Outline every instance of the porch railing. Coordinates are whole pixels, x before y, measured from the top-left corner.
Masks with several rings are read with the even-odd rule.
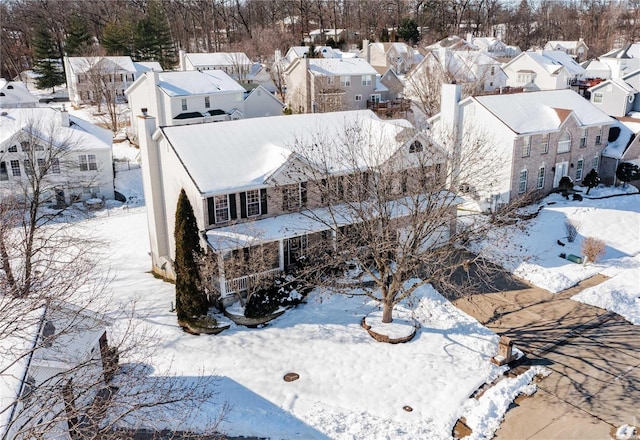
[[[267,278],[275,279],[276,276],[281,272],[279,268],[271,269],[267,271],[256,274],[253,274],[237,278],[231,280],[225,281],[225,290],[224,295],[230,295],[236,293],[242,292],[248,290],[249,286],[253,283],[260,281],[262,281]]]

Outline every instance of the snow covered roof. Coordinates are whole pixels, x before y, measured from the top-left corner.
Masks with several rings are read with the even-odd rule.
[[[134,63],[130,56],[107,56],[105,57],[66,57],[69,65],[74,73],[84,73],[99,65],[101,70],[102,69],[113,71],[120,70],[128,72],[138,72]]]
[[[244,94],[245,89],[227,74],[220,70],[208,70],[204,71],[184,71],[162,72],[158,74],[159,82],[158,87],[168,95],[173,97],[178,96],[184,96],[230,92],[243,92]]]
[[[309,59],[309,70],[314,74],[323,76],[346,75],[375,75],[378,73],[366,60],[359,58],[343,59],[327,58],[325,59]]]
[[[621,159],[623,155],[630,143],[630,142],[640,130],[640,119],[628,118],[621,118],[613,123],[610,128],[618,128],[620,131],[618,135],[615,139],[609,141],[602,153],[602,156],[617,159]]]
[[[63,143],[65,147],[82,151],[94,149],[111,149],[113,137],[112,132],[73,115],[69,115],[70,125],[66,127],[62,125],[62,119],[60,110],[48,107],[40,107],[38,108],[18,108],[2,109],[0,116],[0,144],[10,139],[17,133],[28,128],[30,132],[40,136],[44,139],[48,139],[53,135],[56,141]]]
[[[613,79],[609,79],[605,81],[599,83],[587,89],[592,92],[608,86],[613,85],[618,88],[630,95],[635,95],[638,91],[622,79],[615,78]]]
[[[585,70],[585,76],[589,77],[593,77],[608,78],[611,76],[611,67],[607,64],[603,62],[598,59],[591,59],[580,64]]]
[[[39,101],[39,99],[28,91],[26,84],[20,81],[7,81],[3,79],[0,79],[0,107],[15,106],[27,106],[32,103],[34,107]]]
[[[562,47],[568,50],[576,49],[580,44],[586,45],[583,40],[566,41],[562,40],[551,40],[547,42],[546,46],[552,47],[554,48],[558,47]]]
[[[136,69],[136,71],[140,72],[153,71],[161,72],[164,70],[163,69],[159,62],[149,61],[147,62],[133,62],[133,64]]]
[[[569,55],[565,52],[560,50],[546,50],[542,52],[543,56],[556,62],[560,64],[566,68],[570,74],[575,76],[579,75],[583,75],[585,73],[585,69],[579,64]]]
[[[347,128],[355,126],[363,127],[365,133],[383,146],[363,145],[363,149],[378,147],[386,152],[380,157],[390,157],[403,143],[397,136],[413,126],[406,120],[382,120],[369,110],[339,112],[266,117],[223,122],[164,127],[160,129],[172,147],[199,190],[203,194],[223,194],[236,191],[262,187],[272,174],[284,165],[297,148],[322,142],[331,144],[337,152],[342,146],[340,142]],[[338,162],[338,158],[328,158],[323,150],[323,159]],[[305,148],[305,157],[312,153]],[[381,142],[385,139],[393,139],[389,142]]]
[[[519,134],[533,133],[558,130],[566,118],[561,116],[557,110],[563,110],[573,113],[582,126],[595,126],[612,124],[614,120],[581,96],[571,90],[557,90],[497,95],[476,96],[472,98],[488,110],[512,130]]]
[[[446,37],[439,41],[433,44],[426,47],[426,49],[430,51],[437,50],[440,48],[444,48],[452,50],[478,50],[478,47],[473,44],[469,42],[465,39],[455,35],[454,36]]]
[[[640,43],[633,43],[627,44],[621,48],[614,49],[600,56],[599,58],[614,58],[621,59],[636,58],[640,58]]]
[[[201,66],[227,66],[231,67],[241,65],[247,65],[252,63],[251,61],[244,52],[216,52],[212,53],[186,53],[185,56],[189,59],[191,64],[196,67]]]

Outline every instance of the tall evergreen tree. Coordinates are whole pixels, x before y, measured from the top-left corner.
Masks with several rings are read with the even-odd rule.
[[[126,21],[119,24],[111,22],[106,25],[102,35],[101,43],[107,54],[111,56],[134,56],[134,27],[128,22]]]
[[[66,56],[72,57],[73,56],[82,56],[87,55],[87,51],[92,45],[92,37],[89,32],[85,18],[81,15],[76,13],[70,16],[65,43],[65,50]]]
[[[628,183],[633,180],[640,179],[640,168],[639,166],[629,162],[621,162],[618,166],[616,170],[616,176],[619,180],[623,182],[623,188]]]
[[[136,53],[135,58],[140,61],[156,61],[160,63],[164,70],[168,70],[175,66],[177,58],[176,53],[167,19],[162,8],[162,4],[156,1],[150,3],[147,16],[138,22],[135,33],[135,43]]]
[[[201,282],[198,261],[202,254],[196,221],[192,206],[183,188],[178,199],[175,220],[174,236],[176,248],[174,266],[176,277],[176,308],[178,320],[186,322],[207,313],[208,307],[206,296],[201,290]]]
[[[60,85],[65,83],[65,76],[62,68],[60,52],[50,31],[41,25],[36,30],[32,42],[34,61],[33,71],[39,75],[36,80],[37,87],[41,89],[52,89],[55,93],[55,86]]]
[[[591,189],[596,187],[601,183],[601,179],[596,171],[593,167],[590,172],[585,176],[582,182],[583,184],[584,185],[588,187],[586,194],[588,195]]]
[[[398,37],[399,37],[404,41],[410,44],[416,44],[420,38],[419,31],[417,25],[414,20],[409,18],[404,18],[401,22],[397,32]]]

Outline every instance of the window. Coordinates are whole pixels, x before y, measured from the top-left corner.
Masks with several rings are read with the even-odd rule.
[[[187,100],[186,98],[182,98],[181,101],[181,105],[182,111],[187,111],[188,107],[187,104]]]
[[[576,181],[580,181],[582,179],[584,166],[584,161],[583,159],[579,159],[577,162],[576,169]]]
[[[24,166],[26,175],[28,176],[32,176],[33,174],[33,168],[30,160],[29,159],[25,159],[24,162]]]
[[[529,136],[524,136],[523,138],[522,153],[522,157],[526,157],[530,156],[531,146],[531,137]]]
[[[411,153],[422,152],[423,150],[423,146],[421,142],[417,140],[410,145],[409,152]]]
[[[341,76],[340,79],[340,83],[341,87],[350,87],[351,83],[351,77],[349,76]]]
[[[519,184],[519,188],[518,192],[521,194],[526,192],[527,188],[527,170],[522,170],[520,173]]]
[[[585,148],[587,145],[587,133],[588,135],[587,129],[583,129],[581,134],[580,143],[580,148]]]
[[[210,98],[211,97],[207,96],[205,97],[204,98],[205,104],[205,108],[210,108]]]
[[[52,157],[51,162],[50,172],[54,174],[60,174],[60,168],[59,159],[57,158],[53,158]]]
[[[372,76],[370,75],[363,75],[362,78],[362,86],[371,86],[372,82]]]
[[[595,156],[592,160],[592,168],[598,171],[599,160],[599,156]]]
[[[10,162],[12,171],[12,175],[16,177],[21,176],[21,173],[20,164],[19,160],[11,160]]]
[[[356,95],[355,96],[355,101],[362,101],[362,95],[358,94]]]
[[[593,102],[596,103],[602,103],[603,101],[603,93],[595,92],[594,91],[593,98]]]
[[[327,85],[333,85],[334,83],[334,78],[330,76],[326,78],[326,81]]]
[[[229,200],[228,195],[224,195],[220,196],[214,196],[215,214],[215,222],[217,223],[226,222],[230,220],[229,204]]]
[[[544,188],[545,178],[545,167],[543,166],[539,168],[539,170],[537,178],[537,189],[542,189]]]
[[[495,66],[492,66],[491,69],[490,73],[492,76],[495,75]]]
[[[571,143],[571,137],[569,132],[563,132],[559,138],[557,151],[558,153],[562,153],[570,151]]]
[[[600,145],[601,144],[602,136],[602,127],[600,127],[599,126],[598,131],[596,134],[595,143],[596,145]]]
[[[381,98],[381,95],[379,94],[374,94],[370,95],[370,101],[372,102],[379,103]]]
[[[257,216],[261,214],[261,201],[260,190],[252,190],[246,192],[246,203],[247,215],[248,217]]]
[[[6,162],[2,161],[1,163],[0,161],[0,181],[5,181],[9,180],[8,171]]]
[[[546,154],[548,153],[549,143],[549,137],[550,137],[549,133],[547,133],[542,135],[541,144],[541,154]]]
[[[9,147],[8,152],[15,152],[19,151],[17,149],[17,145],[12,145],[14,146]]]
[[[80,170],[82,171],[97,170],[97,168],[96,155],[90,154],[86,155],[79,155],[79,162]]]
[[[533,83],[533,74],[531,73],[518,73],[517,76],[517,83],[525,85],[523,84]]]
[[[44,146],[40,145],[41,144],[36,144],[35,147],[35,151],[44,151]]]
[[[47,169],[45,159],[41,158],[38,158],[37,161],[39,171],[40,175],[42,175],[46,174]]]
[[[23,141],[19,144],[21,145],[21,150],[22,152],[26,152],[29,151],[29,142],[25,141]]]
[[[284,186],[282,189],[283,206],[283,210],[288,211],[297,209],[306,205],[306,182],[301,182],[303,183]]]

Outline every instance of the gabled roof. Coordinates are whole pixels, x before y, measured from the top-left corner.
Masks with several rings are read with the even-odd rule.
[[[175,97],[179,96],[208,95],[217,93],[236,92],[245,92],[244,88],[223,71],[219,70],[208,70],[204,71],[184,71],[162,72],[158,74],[159,82],[158,87],[169,96]]]
[[[631,142],[640,130],[640,120],[632,118],[620,118],[620,120],[616,120],[611,126],[619,129],[619,132],[616,138],[608,141],[607,145],[603,151],[601,156],[617,159],[621,159]]]
[[[75,116],[69,114],[70,126],[65,128],[62,124],[62,119],[59,110],[48,107],[38,107],[34,108],[20,108],[2,109],[0,116],[0,143],[7,141],[21,131],[28,128],[30,132],[40,136],[44,139],[49,139],[53,135],[66,147],[84,151],[92,149],[111,149],[113,136],[111,131],[107,130]]]
[[[539,66],[550,75],[555,75],[559,74],[562,69],[566,69],[563,64],[549,57],[544,57],[543,52],[533,51],[526,51],[528,52],[523,52],[517,56],[503,67],[505,70],[512,66],[511,65],[521,61],[524,57],[528,59]]]
[[[309,59],[309,69],[313,74],[321,76],[352,75],[376,75],[378,72],[365,60],[360,58],[342,59],[327,58],[325,59]]]
[[[599,58],[614,58],[619,59],[640,58],[640,43],[630,43],[632,44],[627,44],[621,48],[614,49],[600,56]]]
[[[164,70],[163,69],[159,62],[151,61],[147,62],[133,62],[133,64],[137,71],[139,72],[154,71],[161,72]]]
[[[272,93],[267,90],[264,86],[260,85],[258,85],[245,96],[245,101],[255,94],[256,96],[258,95],[257,91],[259,91],[264,94],[268,95],[271,99],[275,101],[282,107],[284,107],[284,103],[279,99]]]
[[[542,52],[543,56],[563,65],[571,75],[582,75],[585,73],[585,69],[579,64],[569,55],[563,51],[559,50],[552,50],[548,51],[546,50]]]
[[[314,152],[312,146],[320,142],[326,143],[332,149],[315,152],[324,156],[317,161],[325,160],[341,164],[338,158],[326,157],[327,151],[339,152],[345,129],[354,126],[363,127],[365,133],[375,140],[392,139],[377,148],[384,149],[384,154],[375,155],[381,158],[389,157],[404,143],[397,136],[413,126],[406,120],[382,120],[369,110],[267,117],[223,122],[178,126],[160,127],[160,131],[170,144],[199,191],[204,195],[221,194],[263,187],[270,176],[284,165],[302,146],[305,150],[305,157]],[[363,155],[366,153],[366,141],[363,145]],[[333,172],[343,171],[337,168]]]
[[[39,102],[39,99],[28,91],[26,84],[20,81],[7,81],[3,79],[0,79],[0,92],[4,95],[0,95],[0,108],[4,105],[16,105],[27,106],[26,104],[30,103],[35,104]]]
[[[439,41],[433,44],[426,47],[426,49],[430,51],[437,50],[440,48],[445,48],[451,50],[478,50],[478,47],[469,42],[463,38],[455,35],[454,36],[446,37]]]
[[[472,98],[490,112],[513,131],[518,134],[534,133],[558,130],[571,113],[582,126],[594,126],[611,124],[614,120],[578,94],[570,90],[557,90],[497,95],[476,96]]]
[[[613,86],[617,88],[630,95],[635,95],[638,91],[622,79],[614,79],[609,79],[599,83],[587,89],[592,92],[608,86]]]
[[[96,66],[107,71],[115,71],[138,72],[134,63],[130,56],[106,56],[104,57],[67,57],[69,65],[74,73],[85,73]]]
[[[229,66],[248,65],[252,63],[251,61],[244,52],[215,52],[213,53],[186,53],[185,57],[189,59],[190,63],[194,66]]]
[[[563,40],[549,40],[545,46],[549,46],[554,48],[559,46],[564,48],[568,50],[572,50],[577,48],[580,45],[584,45],[586,48],[586,45],[582,39],[578,40],[569,41]]]

